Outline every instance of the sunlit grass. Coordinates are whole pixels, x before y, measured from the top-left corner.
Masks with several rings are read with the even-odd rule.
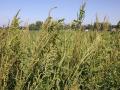
[[[52,90],[50,89],[59,90],[69,90],[67,89],[74,90],[102,90],[111,89],[116,90],[120,88],[120,53],[120,37],[119,32],[100,32],[92,31],[88,32],[76,31],[62,31],[58,32],[54,31],[50,33],[49,33],[45,31],[35,32],[15,30],[14,32],[10,30],[2,31],[4,30],[0,31],[0,85],[1,83],[0,88],[2,90],[37,90]]]

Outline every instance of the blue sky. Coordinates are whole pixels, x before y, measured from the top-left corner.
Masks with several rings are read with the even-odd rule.
[[[15,14],[19,9],[21,9],[20,16],[22,22],[23,20],[23,23],[27,22],[27,21],[31,23],[36,21],[37,20],[45,20],[45,19],[48,15],[49,9],[55,6],[59,7],[52,12],[52,16],[56,19],[65,18],[65,22],[69,22],[76,18],[76,14],[79,9],[81,4],[82,4],[83,0],[0,0],[0,25],[2,25],[7,24],[7,23]],[[100,19],[101,22],[105,16],[109,17],[109,21],[114,24],[116,24],[120,19],[120,0],[87,0],[86,11],[86,16],[84,22],[85,24],[92,23],[94,22],[96,14],[97,14]]]

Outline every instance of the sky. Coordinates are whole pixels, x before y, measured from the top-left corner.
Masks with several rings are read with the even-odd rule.
[[[20,8],[21,10],[19,16],[22,24],[26,22],[33,23],[38,20],[43,21],[47,18],[49,10],[54,7],[57,6],[57,7],[53,12],[52,10],[51,16],[55,18],[53,19],[58,19],[65,18],[65,22],[68,23],[69,23],[74,19],[76,19],[77,13],[79,10],[80,6],[83,2],[83,0],[0,0],[0,25],[6,25],[13,17]],[[98,16],[100,21],[103,21],[104,17],[107,16],[112,24],[116,24],[120,19],[120,0],[86,0],[87,4],[86,5],[86,9],[85,7],[86,13],[85,18],[83,23],[85,24],[89,24],[93,23],[96,17],[96,13]]]

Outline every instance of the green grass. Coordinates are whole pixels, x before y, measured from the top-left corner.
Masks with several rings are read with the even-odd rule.
[[[40,31],[36,32],[32,31],[32,32],[25,30],[24,31],[18,30],[0,30],[0,90],[119,90],[120,88],[120,32],[107,32],[105,31],[101,32],[91,31],[89,32],[75,31],[69,30],[71,31],[58,31],[60,32],[52,31],[54,32]]]

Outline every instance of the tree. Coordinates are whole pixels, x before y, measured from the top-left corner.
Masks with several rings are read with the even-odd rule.
[[[120,20],[117,24],[117,28],[120,29]]]
[[[36,27],[34,23],[29,25],[29,30],[36,30]]]
[[[36,21],[36,29],[39,30],[40,30],[43,22],[41,21]]]
[[[93,25],[92,24],[89,24],[84,26],[86,28],[84,29],[93,30]]]
[[[42,21],[36,21],[36,22],[29,25],[29,30],[40,30],[42,25]]]

